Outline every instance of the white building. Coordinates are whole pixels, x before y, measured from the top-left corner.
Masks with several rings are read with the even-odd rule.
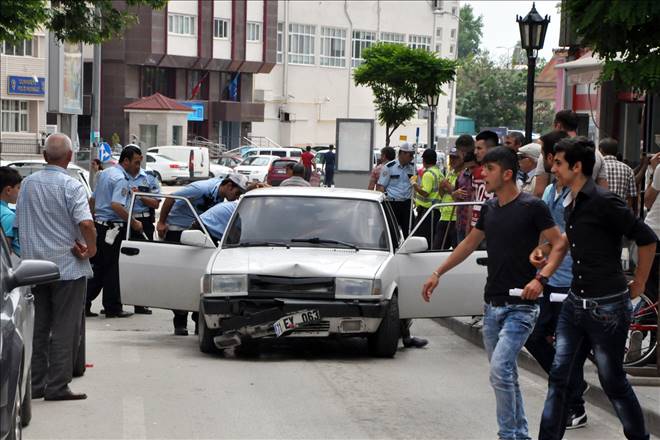
[[[352,70],[362,62],[360,55],[365,48],[379,41],[398,42],[435,51],[443,58],[455,59],[457,54],[459,1],[429,0],[387,1],[371,0],[349,1],[300,1],[278,0],[277,47],[277,64],[270,74],[255,74],[254,101],[265,103],[264,122],[253,122],[252,136],[265,136],[282,145],[330,144],[335,142],[335,119],[340,118],[362,118],[377,119],[372,93],[369,88],[355,87]],[[455,89],[451,83],[445,87],[445,95],[440,97],[436,118],[436,138],[445,136],[452,126],[455,113]],[[420,128],[419,142],[427,143],[427,119],[415,118],[397,130],[392,137],[391,145],[397,145],[402,134],[409,141],[415,141],[416,129]],[[375,147],[385,146],[385,128],[376,124],[375,135]]]

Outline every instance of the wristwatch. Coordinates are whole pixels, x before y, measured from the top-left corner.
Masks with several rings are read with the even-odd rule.
[[[538,272],[535,276],[535,279],[541,283],[544,287],[548,284],[549,280],[548,277],[544,276],[539,273]]]

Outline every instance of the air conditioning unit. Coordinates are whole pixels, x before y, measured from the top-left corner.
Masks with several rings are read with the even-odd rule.
[[[434,11],[441,11],[443,8],[443,1],[441,0],[432,0],[432,7]]]
[[[280,108],[279,114],[279,118],[280,122],[290,122],[294,120],[294,115],[293,115],[289,112],[284,111],[281,109]]]
[[[253,92],[253,102],[265,102],[265,99],[266,91],[262,89],[255,89]]]

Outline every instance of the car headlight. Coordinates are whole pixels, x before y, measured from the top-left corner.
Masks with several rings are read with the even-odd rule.
[[[207,294],[230,295],[247,295],[247,275],[220,275],[206,274],[202,280],[202,292]]]
[[[380,292],[374,294],[374,282],[370,279],[346,278],[335,278],[335,296],[365,296],[375,294],[380,294]]]

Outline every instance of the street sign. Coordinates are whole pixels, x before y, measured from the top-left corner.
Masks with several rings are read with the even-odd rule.
[[[100,144],[98,152],[98,157],[99,159],[102,163],[107,161],[111,159],[112,153],[112,151],[110,145],[106,142],[104,142]]]

